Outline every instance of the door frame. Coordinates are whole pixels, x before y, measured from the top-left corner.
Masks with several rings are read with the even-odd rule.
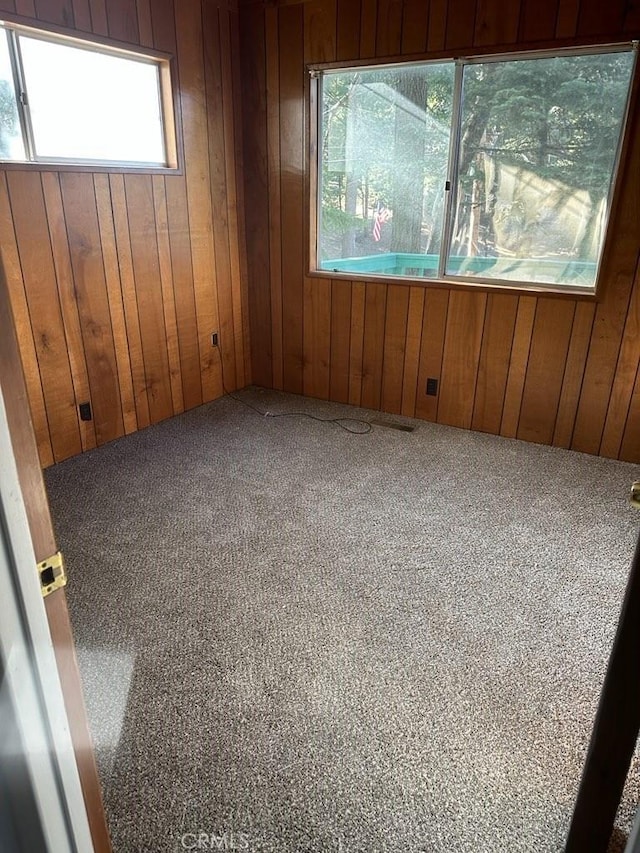
[[[58,551],[38,452],[7,283],[2,263],[0,264],[0,384],[12,449],[12,457],[16,469],[36,563],[44,562]],[[44,602],[75,758],[95,853],[112,853],[93,746],[87,716],[65,591],[63,587],[47,596]]]
[[[12,448],[3,396],[0,389],[0,583],[2,590],[0,629],[0,653],[4,677],[3,690],[14,713],[19,735],[19,751],[27,769],[27,776],[38,814],[18,815],[16,819],[39,823],[48,850],[62,853],[94,850],[58,674],[52,641],[36,569],[36,562]]]

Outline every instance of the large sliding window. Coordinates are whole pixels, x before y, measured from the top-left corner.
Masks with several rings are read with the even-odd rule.
[[[605,49],[344,69],[313,72],[318,88],[318,171],[314,247],[317,270],[361,276],[451,279],[509,286],[528,286],[583,292],[595,291],[625,119],[636,50],[627,45]]]

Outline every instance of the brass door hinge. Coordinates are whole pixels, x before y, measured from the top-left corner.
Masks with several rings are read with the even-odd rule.
[[[63,553],[59,552],[43,562],[38,563],[38,571],[42,595],[45,597],[58,589],[64,587],[67,583],[67,577],[62,554]]]
[[[633,506],[640,509],[640,481],[637,481],[632,484],[631,489],[631,502]]]

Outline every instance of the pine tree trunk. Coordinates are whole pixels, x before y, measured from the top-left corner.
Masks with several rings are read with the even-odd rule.
[[[395,114],[395,138],[394,175],[391,206],[393,216],[391,250],[395,252],[421,253],[422,210],[424,189],[424,172],[426,129],[426,113],[427,83],[421,74],[410,75],[401,74],[395,87],[399,96]]]

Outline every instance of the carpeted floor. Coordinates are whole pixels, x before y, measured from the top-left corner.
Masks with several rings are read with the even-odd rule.
[[[303,418],[263,419],[233,399],[226,398],[48,470],[47,475],[53,514],[70,573],[68,595],[116,853],[194,849],[355,853],[557,853],[562,850],[640,520],[626,498],[639,469],[627,464],[419,422],[411,434],[378,427],[363,436]],[[242,397],[272,412],[302,409],[321,417],[376,414],[251,388]],[[640,762],[635,760],[618,821],[623,830],[632,820],[640,789]]]

